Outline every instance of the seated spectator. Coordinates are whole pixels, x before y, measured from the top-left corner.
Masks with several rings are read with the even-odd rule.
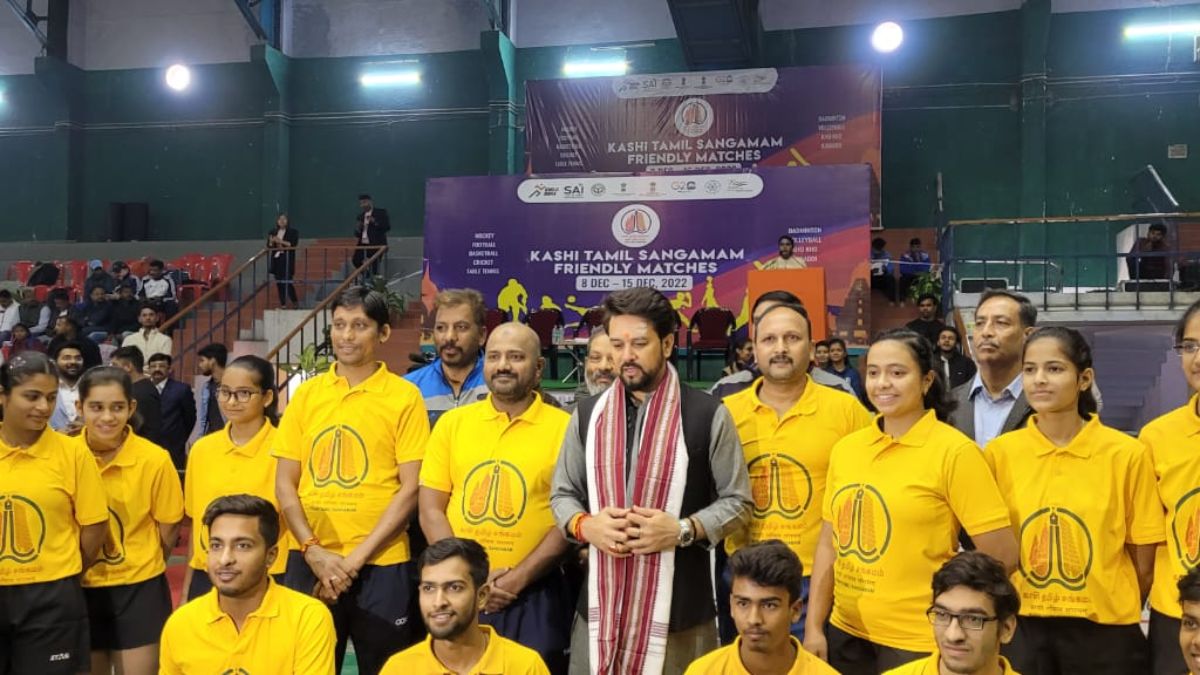
[[[101,260],[97,259],[89,260],[88,266],[91,272],[84,284],[84,298],[92,298],[92,289],[98,287],[102,288],[106,296],[113,293],[115,285],[115,281],[111,275],[105,271]]]
[[[77,316],[76,308],[72,305],[68,291],[64,288],[56,288],[50,292],[49,297],[51,305],[51,318],[57,318],[67,316],[73,317]]]
[[[57,266],[49,262],[35,261],[29,277],[26,282],[26,286],[32,287],[37,286],[54,286],[58,281],[60,275],[60,271]]]
[[[18,323],[13,328],[11,338],[4,345],[4,351],[5,361],[25,351],[30,351],[45,352],[46,347],[44,343],[31,335],[28,326],[22,323]]]
[[[936,345],[940,331],[945,325],[939,315],[940,302],[936,296],[927,293],[921,295],[917,303],[918,317],[906,324],[906,328],[913,331],[926,338],[932,345]]]
[[[931,258],[928,252],[921,249],[922,243],[920,238],[912,238],[909,243],[909,249],[901,255],[899,265],[900,280],[899,285],[899,297],[904,298],[909,298],[909,290],[919,275],[929,272],[931,268]]]
[[[52,326],[51,317],[52,312],[50,307],[38,301],[31,292],[21,303],[19,312],[20,322],[26,325],[32,337],[40,339],[45,343],[52,337],[46,334],[51,331]]]
[[[11,292],[7,289],[0,289],[0,341],[5,341],[9,339],[11,335],[12,329],[20,320],[20,307],[14,300]]]
[[[1131,249],[1127,261],[1130,279],[1141,280],[1156,280],[1171,279],[1173,271],[1170,258],[1166,255],[1168,248],[1166,237],[1167,231],[1165,226],[1160,223],[1151,224],[1146,237],[1139,238]],[[1154,256],[1141,256],[1140,253],[1148,253],[1159,254]]]
[[[147,359],[155,354],[162,354],[171,355],[173,351],[173,344],[170,338],[158,330],[159,320],[158,306],[151,302],[143,302],[139,311],[139,330],[125,338],[122,342],[121,347],[138,347]]]
[[[143,278],[141,286],[141,299],[158,302],[167,318],[173,316],[178,306],[175,280],[165,274],[165,264],[160,260],[152,260],[149,264],[148,275]]]
[[[113,304],[108,298],[108,294],[104,286],[98,284],[92,286],[88,299],[83,306],[81,313],[84,335],[97,344],[105,341],[108,337],[112,324],[112,316]]]
[[[746,369],[753,365],[754,359],[754,345],[752,340],[748,338],[742,338],[737,342],[735,347],[728,359],[727,365],[722,372],[722,376],[727,376]]]
[[[140,327],[139,318],[141,307],[141,303],[134,297],[135,293],[134,285],[121,283],[117,289],[117,299],[112,302],[112,322],[109,330],[115,341],[120,342],[133,333],[138,331]]]
[[[73,316],[61,316],[56,319],[53,339],[48,343],[47,352],[53,356],[62,345],[71,342],[77,342],[83,358],[83,369],[86,370],[95,366],[102,365],[102,359],[98,345],[84,336],[80,322]]]
[[[127,287],[131,289],[133,296],[138,296],[141,290],[141,282],[139,278],[133,275],[128,264],[123,261],[113,261],[111,268],[114,281],[114,296],[119,293],[120,288]]]
[[[886,250],[886,242],[882,237],[877,237],[872,240],[870,254],[871,288],[881,291],[890,302],[898,302],[897,286],[890,254]]]

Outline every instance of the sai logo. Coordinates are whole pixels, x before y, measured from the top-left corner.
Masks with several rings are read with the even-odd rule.
[[[1200,498],[1200,488],[1195,488],[1183,496],[1177,503],[1171,525],[1171,534],[1176,556],[1185,569],[1191,569],[1200,564]]]
[[[882,496],[873,485],[859,483],[844,486],[836,492],[832,500],[834,520],[833,533],[838,556],[853,556],[865,563],[874,563],[884,555],[890,543],[892,525],[889,511]]]
[[[634,248],[640,248],[648,245],[656,239],[660,230],[660,222],[658,214],[650,207],[640,204],[631,204],[620,209],[613,218],[611,226],[612,233],[617,242],[627,247]]]
[[[511,527],[519,521],[525,510],[528,496],[526,481],[517,467],[507,461],[493,460],[480,463],[469,472],[463,484],[462,514],[467,523],[475,525],[491,522],[502,527]]]
[[[315,487],[335,485],[348,489],[356,488],[365,479],[369,466],[367,451],[363,439],[352,427],[338,424],[331,426],[320,432],[313,440],[309,460],[309,470]]]
[[[680,103],[675,112],[674,117],[675,126],[682,135],[692,138],[700,136],[708,132],[713,123],[713,111],[711,106],[704,98],[689,98]]]
[[[125,528],[119,515],[110,506],[109,510],[108,535],[101,550],[97,562],[112,565],[117,565],[125,561],[125,550],[124,546]]]
[[[28,563],[38,559],[45,538],[46,525],[43,513],[36,503],[22,495],[10,494],[0,496],[3,511],[0,517],[0,561],[9,560],[19,563]]]
[[[809,472],[804,465],[791,457],[779,454],[767,454],[755,458],[747,464],[753,501],[753,516],[760,519],[774,514],[787,519],[799,519],[807,511],[812,499],[812,480]]]
[[[1022,523],[1019,539],[1021,553],[1020,572],[1034,588],[1043,589],[1056,584],[1074,592],[1086,588],[1086,579],[1093,561],[1092,541],[1088,529],[1081,518],[1069,510],[1059,507],[1046,507],[1034,512]]]

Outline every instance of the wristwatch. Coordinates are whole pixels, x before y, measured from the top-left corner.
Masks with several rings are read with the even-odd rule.
[[[685,547],[689,546],[694,542],[695,534],[690,518],[679,519],[679,524],[680,530],[677,542],[677,547]]]

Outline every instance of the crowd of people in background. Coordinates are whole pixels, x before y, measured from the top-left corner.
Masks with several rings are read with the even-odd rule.
[[[662,293],[642,287],[604,298],[605,322],[589,334],[580,395],[568,406],[540,390],[545,363],[536,334],[518,322],[485,330],[483,297],[470,289],[442,290],[434,305],[435,362],[401,377],[376,358],[390,334],[386,299],[356,286],[331,303],[332,368],[300,385],[279,417],[274,366],[257,356],[229,357],[219,344],[203,349],[198,369],[209,378],[197,392],[170,377],[171,354],[146,351],[155,327],[147,315],[144,339],[113,351],[107,366],[92,362],[81,325],[62,331],[51,353],[21,349],[0,368],[0,493],[4,494],[0,603],[12,672],[335,672],[352,646],[360,672],[645,673],[954,673],[963,675],[1093,673],[1176,675],[1200,672],[1200,574],[1190,562],[1200,464],[1190,443],[1200,424],[1196,397],[1131,437],[1100,421],[1090,346],[1073,328],[1038,328],[1035,307],[1020,294],[989,290],[975,308],[971,358],[962,352],[957,330],[940,322],[936,298],[922,298],[913,324],[878,334],[855,368],[842,340],[814,341],[807,309],[792,293],[774,290],[754,302],[750,340],[712,395],[686,385],[672,365],[677,315]],[[1189,384],[1200,388],[1200,306],[1197,302],[1179,319],[1175,340]],[[184,604],[173,612],[164,559],[188,531]],[[1145,600],[1152,607],[1148,639],[1138,624]]]

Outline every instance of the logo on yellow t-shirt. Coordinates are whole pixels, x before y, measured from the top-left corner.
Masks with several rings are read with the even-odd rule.
[[[1083,590],[1086,586],[1086,579],[1093,561],[1093,550],[1090,532],[1082,519],[1071,511],[1060,507],[1045,507],[1031,514],[1023,523],[1020,530],[1021,559],[1020,568],[1023,575],[1033,588],[1043,589],[1056,584],[1073,591]]]
[[[892,524],[888,508],[880,492],[873,485],[858,483],[844,486],[835,493],[832,499],[832,511],[834,516],[833,535],[839,556],[855,556],[865,563],[874,563],[884,555],[890,543]]]
[[[329,427],[317,434],[312,443],[309,459],[309,470],[314,486],[323,487],[335,485],[348,489],[356,487],[364,481],[367,475],[369,464],[366,446],[361,436],[351,427],[339,424]]]
[[[226,670],[221,673],[221,675],[251,675],[249,671],[245,669],[241,668],[232,668]]]
[[[461,506],[465,521],[471,525],[478,525],[490,521],[502,527],[511,527],[519,521],[525,510],[528,495],[526,482],[520,470],[514,465],[505,461],[493,460],[481,463],[471,470],[464,481],[464,498]]]
[[[33,501],[20,495],[11,494],[1,496],[3,512],[0,522],[0,561],[9,560],[19,563],[28,563],[38,559],[46,534],[46,525],[44,516],[39,506]]]
[[[808,510],[812,497],[812,478],[806,467],[794,458],[779,454],[767,454],[755,458],[747,464],[753,501],[752,514],[756,519],[774,515],[787,519],[798,519]]]
[[[1171,525],[1171,532],[1177,558],[1186,569],[1191,569],[1200,564],[1200,488],[1195,488],[1184,495],[1177,503]]]
[[[124,544],[125,528],[120,516],[110,506],[108,510],[109,514],[108,527],[108,535],[101,550],[97,563],[104,563],[116,566],[125,560],[125,548]]]

